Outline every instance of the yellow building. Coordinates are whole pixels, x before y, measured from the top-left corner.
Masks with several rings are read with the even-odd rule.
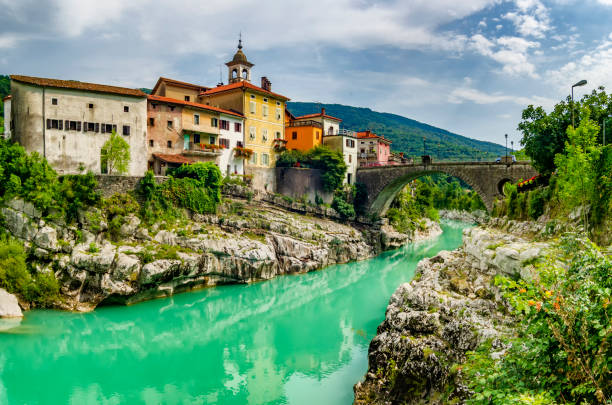
[[[242,50],[242,45],[239,41],[238,50],[231,61],[227,63],[229,84],[223,85],[204,91],[200,95],[200,103],[237,112],[245,116],[244,131],[245,147],[254,151],[247,166],[265,168],[275,167],[275,145],[280,143],[274,139],[284,140],[285,127],[284,118],[285,104],[290,98],[271,92],[271,82],[265,77],[261,77],[261,88],[250,83],[251,74],[250,70],[253,64],[248,61]]]

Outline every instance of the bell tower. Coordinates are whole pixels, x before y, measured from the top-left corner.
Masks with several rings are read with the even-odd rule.
[[[242,51],[242,44],[241,35],[240,35],[237,52],[236,52],[231,61],[226,63],[226,65],[228,68],[228,83],[233,83],[245,81],[250,82],[251,78],[250,68],[255,65],[251,63],[247,60],[246,55]]]

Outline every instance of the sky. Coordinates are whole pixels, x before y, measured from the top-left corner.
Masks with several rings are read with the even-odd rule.
[[[575,99],[602,85],[612,91],[612,0],[329,0],[230,0],[103,0],[0,0],[0,74],[17,74],[95,82],[130,87],[152,87],[160,76],[213,87],[221,78],[227,84],[227,63],[236,51],[238,36],[242,32],[243,50],[253,64],[252,81],[259,86],[261,75],[272,81],[272,90],[295,100],[345,104],[398,114],[475,139],[503,144],[505,132],[517,145],[521,136],[516,129],[523,108],[530,104],[541,105],[547,109],[570,94],[571,85],[585,78],[589,84],[574,89]]]

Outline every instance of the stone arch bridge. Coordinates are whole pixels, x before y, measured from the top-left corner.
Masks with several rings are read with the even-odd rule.
[[[409,182],[422,176],[438,173],[444,173],[458,178],[464,181],[475,191],[479,194],[488,210],[492,209],[495,198],[502,196],[503,185],[507,182],[517,182],[521,179],[527,179],[537,174],[534,168],[527,162],[515,162],[510,164],[489,162],[441,162],[443,163],[394,165],[358,168],[355,182],[364,184],[367,191],[367,199],[365,205],[366,213],[384,216],[394,198]]]

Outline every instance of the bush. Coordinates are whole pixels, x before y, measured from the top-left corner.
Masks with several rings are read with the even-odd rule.
[[[545,205],[547,201],[548,197],[548,188],[543,189],[538,189],[534,190],[529,193],[529,201],[528,214],[531,219],[536,220],[544,213]]]
[[[355,216],[355,211],[353,205],[347,202],[343,194],[337,193],[334,197],[331,207],[336,210],[343,219],[352,218]]]
[[[53,273],[38,273],[33,276],[28,270],[26,263],[26,255],[21,243],[13,239],[3,236],[0,240],[0,287],[5,289],[10,293],[16,294],[26,301],[42,307],[49,306],[59,299],[59,285]]]
[[[297,150],[284,151],[277,159],[276,163],[276,167],[293,167],[299,164],[302,167],[317,169],[321,170],[322,174],[321,176],[324,190],[330,192],[334,191],[342,186],[346,172],[347,167],[342,154],[337,151],[333,151],[325,146],[318,146],[305,153]]]
[[[68,221],[78,218],[77,217],[78,210],[82,209],[88,206],[92,206],[96,205],[100,202],[101,198],[100,194],[97,190],[97,182],[92,172],[90,172],[85,175],[66,175],[59,178],[59,183],[57,193],[57,197],[62,207],[64,207]]]

